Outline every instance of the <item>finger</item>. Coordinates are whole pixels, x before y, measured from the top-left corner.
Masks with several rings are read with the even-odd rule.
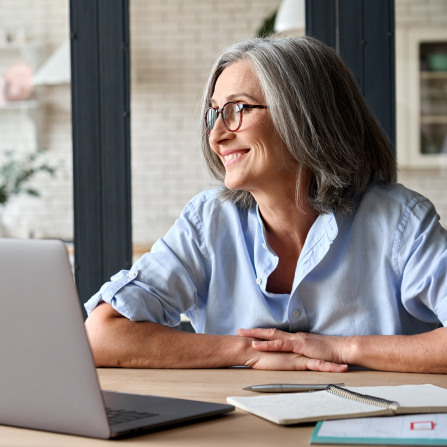
[[[309,370],[319,371],[332,372],[344,372],[348,371],[348,365],[344,364],[342,365],[335,363],[329,362],[323,361],[325,360],[313,359],[308,359],[307,366]]]
[[[293,352],[297,352],[293,350],[296,348],[294,340],[286,339],[277,339],[269,341],[252,341],[252,346],[255,350],[260,351],[272,351]]]
[[[284,339],[292,338],[293,336],[292,334],[284,332],[274,328],[266,329],[255,328],[251,329],[239,329],[237,332],[238,335],[241,336],[251,337],[265,340]]]
[[[308,370],[307,363],[308,359],[303,356],[287,353],[269,353],[267,354],[258,354],[246,362],[245,365],[255,369],[270,370],[274,370],[278,371],[283,370],[303,371]]]

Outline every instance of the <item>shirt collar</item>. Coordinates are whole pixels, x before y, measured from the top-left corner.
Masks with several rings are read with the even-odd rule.
[[[308,239],[310,235],[312,239],[321,239],[321,238],[325,232],[329,238],[331,243],[334,241],[338,233],[338,227],[337,222],[335,216],[333,212],[321,215],[316,219],[309,232]],[[256,202],[256,216],[262,232],[262,236],[263,242],[268,247],[269,251],[273,251],[268,244],[267,239],[265,226],[260,213],[258,204]]]
[[[263,243],[271,250],[271,249],[268,244],[267,239],[265,226],[261,216],[260,213],[258,204],[256,202],[256,214],[259,225],[260,225]]]

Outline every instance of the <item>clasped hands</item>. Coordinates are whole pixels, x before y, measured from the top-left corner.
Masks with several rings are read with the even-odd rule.
[[[303,332],[293,333],[288,333],[275,329],[238,329],[237,336],[252,338],[253,355],[244,364],[255,369],[278,370],[308,370],[332,372],[344,372],[348,370],[348,366],[344,360],[348,342],[347,337],[327,336]]]

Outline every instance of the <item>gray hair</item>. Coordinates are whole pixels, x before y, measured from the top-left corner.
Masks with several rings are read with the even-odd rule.
[[[308,181],[307,200],[317,213],[324,214],[337,210],[345,215],[353,210],[352,199],[363,192],[369,183],[391,183],[394,179],[396,165],[389,140],[366,104],[352,74],[334,50],[312,37],[296,37],[292,38],[259,38],[243,41],[228,47],[215,63],[204,90],[202,102],[202,148],[207,166],[212,176],[222,183],[221,196],[244,208],[251,208],[255,202],[251,192],[227,189],[224,185],[225,169],[219,157],[211,150],[203,116],[210,103],[217,79],[226,67],[237,61],[248,61],[258,78],[276,130],[292,156],[299,164],[297,175],[296,202],[298,207],[303,204],[299,186],[301,181]]]

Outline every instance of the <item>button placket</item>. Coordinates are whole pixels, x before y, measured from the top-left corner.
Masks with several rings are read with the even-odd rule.
[[[290,332],[296,333],[294,332],[308,331],[308,323],[306,314],[301,297],[297,289],[291,296],[289,303],[289,308],[288,312],[289,318],[289,324]]]

